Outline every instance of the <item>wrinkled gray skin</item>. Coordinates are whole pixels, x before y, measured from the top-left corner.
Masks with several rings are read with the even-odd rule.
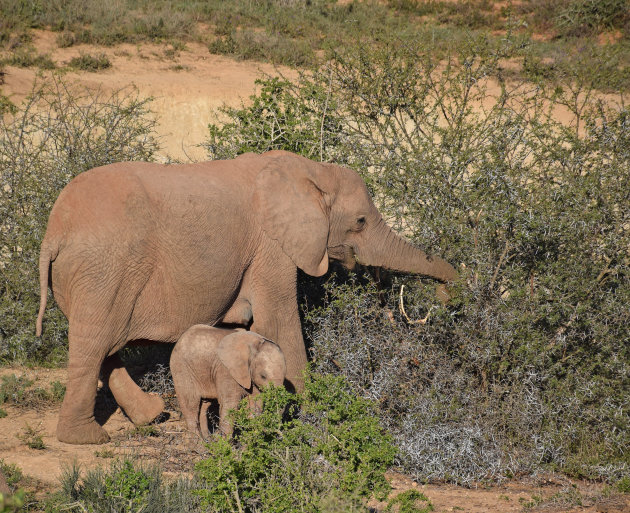
[[[286,365],[284,355],[276,344],[253,332],[242,330],[221,329],[204,325],[195,325],[186,331],[177,343],[171,355],[170,366],[177,396],[183,416],[190,432],[198,432],[206,439],[209,435],[207,412],[209,402],[205,401],[202,408],[202,400],[217,399],[219,404],[219,430],[226,435],[231,435],[233,428],[227,417],[229,411],[236,408],[243,397],[257,395],[263,387],[271,383],[277,386],[282,386],[286,375]]]
[[[454,268],[440,257],[433,257],[401,238],[386,225],[357,172],[332,164],[315,162],[287,152],[273,151],[262,155],[246,154],[232,160],[176,165],[136,162],[118,163],[90,170],[74,178],[61,193],[52,210],[40,253],[40,307],[36,331],[40,335],[50,280],[56,302],[69,321],[69,352],[67,388],[56,433],[60,441],[77,444],[106,442],[110,437],[94,419],[94,406],[99,372],[128,417],[136,424],[149,422],[159,415],[164,405],[159,396],[146,394],[132,381],[116,353],[127,344],[139,340],[175,343],[191,325],[224,322],[246,323],[253,318],[252,330],[278,343],[286,359],[288,390],[303,388],[302,374],[307,361],[297,304],[296,280],[298,267],[312,276],[324,275],[332,258],[351,268],[357,263],[426,275],[447,283],[457,277]]]

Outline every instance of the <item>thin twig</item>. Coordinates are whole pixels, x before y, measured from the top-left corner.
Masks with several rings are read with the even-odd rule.
[[[490,282],[489,287],[491,289],[493,288],[497,279],[499,271],[501,267],[509,249],[509,241],[507,240],[506,239],[504,249],[501,255],[500,256],[499,261],[495,270],[493,274],[492,278]]]
[[[328,105],[332,90],[332,68],[329,68],[329,88],[326,99],[322,115],[321,123],[320,128],[320,161],[323,162],[323,131],[325,118],[327,111]]]

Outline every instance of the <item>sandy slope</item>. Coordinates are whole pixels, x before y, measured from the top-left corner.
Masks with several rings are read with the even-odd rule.
[[[189,42],[185,50],[170,55],[171,46],[164,44],[120,45],[113,47],[95,47],[88,44],[58,49],[55,40],[57,34],[44,31],[34,31],[34,44],[39,53],[49,54],[58,66],[62,66],[72,58],[84,53],[95,55],[104,52],[112,63],[111,68],[95,73],[79,72],[67,72],[66,77],[70,80],[91,87],[100,87],[106,92],[132,85],[136,86],[143,96],[155,97],[152,107],[159,119],[158,132],[162,139],[163,154],[180,159],[190,158],[198,160],[204,159],[204,151],[196,146],[204,140],[209,122],[217,120],[212,112],[224,104],[237,106],[255,92],[255,80],[265,74],[275,75],[279,72],[289,77],[295,77],[295,72],[285,68],[277,68],[269,64],[236,61],[225,57],[210,54],[204,45]],[[34,68],[20,68],[7,65],[3,93],[12,97],[14,101],[20,100],[30,91],[37,72]]]

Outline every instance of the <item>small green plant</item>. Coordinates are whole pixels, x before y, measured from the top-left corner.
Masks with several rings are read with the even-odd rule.
[[[0,408],[0,418],[4,418],[8,415],[6,411],[4,409]]]
[[[96,457],[104,459],[108,459],[112,458],[116,455],[115,454],[112,450],[108,449],[102,449],[94,451],[94,454]]]
[[[132,437],[138,436],[143,437],[159,437],[160,433],[159,429],[154,425],[149,424],[147,425],[140,425],[133,428],[130,432],[129,436]]]
[[[384,476],[385,470],[392,464],[395,453],[390,437],[384,433],[373,413],[371,403],[350,393],[343,379],[331,376],[307,375],[304,393],[293,396],[282,388],[269,387],[261,393],[262,411],[261,415],[251,416],[245,402],[233,414],[235,425],[235,446],[222,437],[207,445],[209,457],[196,465],[197,476],[203,485],[196,492],[210,511],[275,512],[321,511],[322,504],[332,494],[350,509],[364,511],[363,500],[373,495],[380,499],[386,497],[390,488]]]
[[[433,512],[434,508],[430,500],[422,493],[415,490],[408,490],[389,500],[386,510],[387,512],[396,511],[399,513],[428,513]]]
[[[27,392],[27,389],[35,382],[23,375],[19,376],[15,374],[11,374],[0,377],[0,404],[6,403],[17,404],[22,402]]]
[[[519,497],[519,502],[523,507],[525,509],[531,509],[535,507],[540,505],[543,501],[543,500],[542,496],[538,495],[532,495],[530,499],[529,500],[523,497]]]
[[[111,67],[111,62],[105,53],[94,55],[83,53],[79,56],[73,58],[68,62],[68,66],[73,69],[90,72],[97,72]]]
[[[630,494],[630,476],[625,476],[615,483],[615,487],[620,493],[629,494]]]
[[[124,503],[128,504],[128,509],[132,511],[138,511],[141,506],[145,503],[150,490],[151,477],[142,469],[136,469],[130,460],[124,460],[122,466],[115,472],[109,475],[105,479],[105,491],[104,496],[111,500],[118,500],[122,499]]]
[[[23,478],[23,474],[21,470],[18,465],[9,463],[5,463],[3,459],[0,458],[0,470],[3,474],[10,489],[14,491],[20,482]]]
[[[18,439],[19,439],[30,448],[38,450],[43,450],[47,447],[42,439],[41,428],[35,428],[31,427],[27,422],[21,434],[16,435]]]

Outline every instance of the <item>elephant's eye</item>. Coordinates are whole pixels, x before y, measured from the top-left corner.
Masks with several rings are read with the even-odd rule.
[[[364,227],[366,222],[366,220],[365,216],[362,216],[357,219],[357,227],[360,229]]]
[[[267,376],[265,374],[261,374],[261,379],[265,380],[266,378],[267,380]]]

